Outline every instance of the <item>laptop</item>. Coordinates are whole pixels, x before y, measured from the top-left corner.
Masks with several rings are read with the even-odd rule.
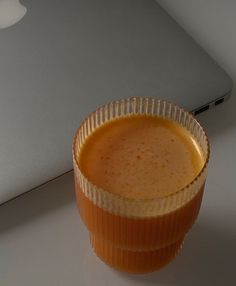
[[[229,95],[232,88],[232,82],[230,78],[180,26],[153,0],[99,0],[69,0],[65,1],[51,0],[22,0],[20,4],[24,6],[24,16],[16,25],[0,30],[0,133],[0,204],[60,175],[72,169],[71,146],[73,136],[84,117],[98,106],[115,99],[133,96],[151,96],[169,100],[183,106],[196,114],[223,102]]]

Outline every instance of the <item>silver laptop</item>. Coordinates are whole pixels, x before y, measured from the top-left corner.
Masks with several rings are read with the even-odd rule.
[[[21,4],[25,6],[23,18],[13,26],[0,30],[0,178],[0,202],[2,203],[66,172],[72,168],[71,147],[73,134],[85,116],[99,105],[109,101],[123,97],[145,95],[168,99],[175,102],[196,113],[201,112],[216,104],[222,103],[231,91],[232,83],[228,76],[178,25],[155,1],[139,0],[73,0],[62,1],[54,0],[22,0]]]

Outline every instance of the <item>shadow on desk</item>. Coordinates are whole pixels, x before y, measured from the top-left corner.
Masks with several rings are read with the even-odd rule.
[[[232,285],[235,280],[235,267],[236,245],[236,237],[232,237],[230,232],[226,233],[219,228],[215,228],[210,225],[200,225],[198,222],[187,237],[181,253],[176,259],[176,260],[169,265],[158,272],[155,272],[151,274],[138,276],[133,275],[119,274],[123,276],[124,279],[129,279],[132,285],[134,284],[141,285],[164,285],[187,286],[212,285],[217,286],[228,285]]]
[[[46,213],[54,210],[70,203],[75,203],[74,188],[74,184],[73,173],[71,172],[54,180],[36,189],[14,199],[10,201],[5,204],[1,205],[0,210],[0,235],[11,228],[17,227],[35,219],[39,216],[42,216]]]

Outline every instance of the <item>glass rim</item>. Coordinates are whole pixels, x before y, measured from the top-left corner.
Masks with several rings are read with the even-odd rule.
[[[97,191],[101,191],[108,195],[108,196],[113,197],[126,202],[149,203],[157,202],[161,200],[164,200],[168,198],[173,197],[182,192],[186,190],[199,182],[206,172],[209,161],[210,153],[210,147],[209,140],[204,128],[200,123],[193,115],[193,114],[177,104],[170,102],[166,100],[155,97],[143,96],[135,96],[133,97],[123,97],[119,99],[111,101],[105,104],[99,106],[84,119],[81,123],[79,127],[76,131],[73,139],[72,148],[72,154],[74,166],[75,171],[78,171],[80,176],[90,185],[90,187]],[[160,103],[165,103],[177,108],[189,116],[198,126],[203,134],[204,138],[206,142],[206,158],[204,158],[204,163],[200,171],[188,184],[172,193],[164,195],[160,197],[154,198],[129,198],[121,196],[122,195],[112,193],[105,189],[97,186],[86,177],[80,169],[78,160],[78,156],[76,155],[77,141],[79,135],[83,126],[89,118],[95,114],[99,110],[106,107],[110,104],[115,104],[125,100],[137,100],[137,99],[158,101]],[[104,122],[98,127],[93,130],[91,134],[98,128],[104,124],[108,122],[116,119],[116,118],[109,120]],[[131,113],[123,116],[123,117],[127,117],[131,115],[137,115],[146,113]],[[168,119],[168,117],[163,116],[155,114],[149,116],[159,117],[163,117]],[[199,148],[199,142],[196,142],[198,146]],[[188,129],[187,128],[183,126],[184,129]]]

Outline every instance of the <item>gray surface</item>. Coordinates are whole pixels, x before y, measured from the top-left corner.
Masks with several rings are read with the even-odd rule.
[[[211,158],[207,183],[200,215],[195,225],[187,237],[182,251],[175,261],[161,271],[148,275],[140,276],[126,275],[115,271],[105,265],[95,256],[90,248],[87,234],[76,209],[73,191],[73,175],[69,174],[33,192],[24,195],[0,207],[0,285],[23,286],[66,286],[89,286],[93,285],[134,286],[152,285],[175,286],[210,286],[234,285],[235,279],[236,235],[235,219],[236,215],[235,170],[236,155],[235,151],[236,139],[236,115],[234,107],[236,103],[236,93],[234,97],[225,104],[198,117],[209,134],[211,145]]]
[[[81,222],[76,209],[74,201],[72,175],[69,175],[38,190],[19,198],[0,207],[0,285],[23,286],[66,286],[105,285],[124,286],[142,285],[184,286],[235,285],[236,232],[235,221],[236,214],[235,169],[236,156],[235,152],[236,140],[236,91],[231,100],[225,104],[207,112],[199,117],[209,134],[211,145],[211,159],[209,169],[209,175],[200,215],[196,224],[188,236],[181,254],[174,262],[164,269],[154,274],[138,277],[120,274],[107,267],[95,257],[89,247],[86,231]],[[181,9],[181,13],[186,13],[191,19],[187,27],[191,27],[201,35],[205,33],[207,37],[205,48],[213,50],[217,60],[226,66],[231,70],[236,83],[236,63],[235,59],[236,43],[232,35],[235,26],[231,21],[236,21],[232,7],[215,1],[202,2],[181,0],[171,2]],[[218,19],[222,19],[222,9],[227,15],[226,20],[231,22],[230,26]],[[204,6],[197,10],[199,4]],[[196,19],[195,25],[192,19]],[[224,31],[223,35],[218,31]],[[231,13],[233,17],[228,17]]]
[[[173,100],[189,109],[193,109],[226,93],[230,88],[231,82],[218,66],[165,14],[154,1],[139,0],[63,1],[49,0],[45,1],[21,0],[27,8],[27,14],[18,24],[0,32],[0,134],[0,201],[6,200],[64,172],[71,168],[71,142],[73,134],[84,116],[98,105],[112,99],[126,96],[143,95],[156,96]]]

